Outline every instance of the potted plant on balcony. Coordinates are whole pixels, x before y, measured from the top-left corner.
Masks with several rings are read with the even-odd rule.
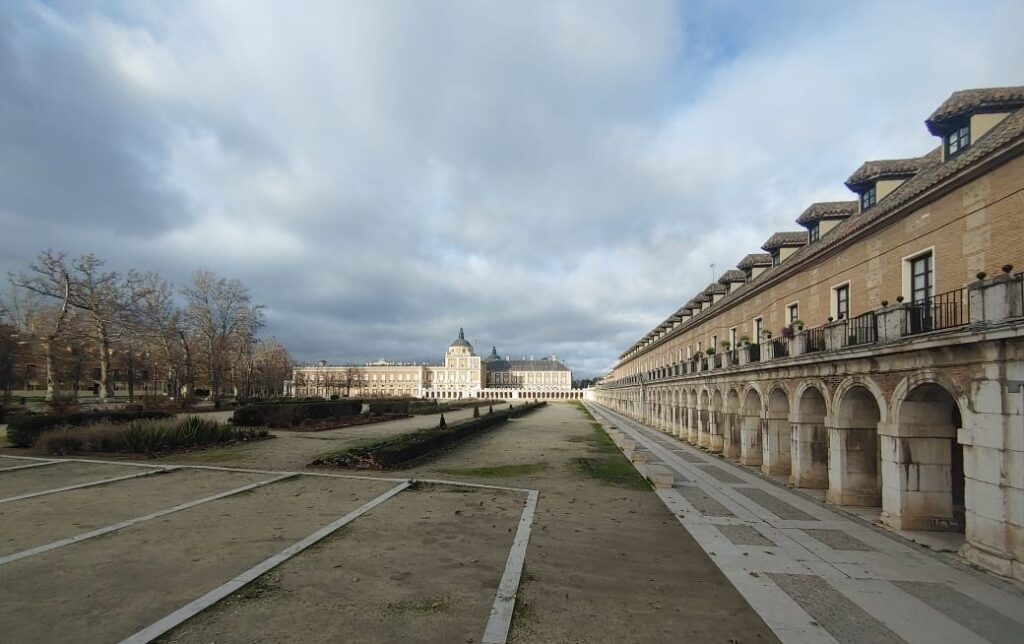
[[[744,335],[739,338],[739,342],[742,346],[746,346],[750,344],[750,339],[748,336]]]
[[[797,319],[791,323],[790,328],[795,332],[799,332],[803,331],[805,325],[801,320]]]
[[[782,338],[787,339],[791,339],[794,335],[794,331],[792,326],[786,326],[780,329],[780,334]]]
[[[723,351],[727,352],[729,351],[731,347],[731,343],[728,341],[723,341],[721,344]]]
[[[705,353],[709,356],[710,356],[714,355],[716,351],[714,347],[708,347],[705,351]]]

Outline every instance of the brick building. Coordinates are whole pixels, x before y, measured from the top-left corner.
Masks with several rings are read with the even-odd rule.
[[[939,146],[920,157],[867,161],[846,182],[855,199],[811,204],[795,220],[802,230],[775,233],[758,252],[749,255],[622,353],[612,373],[595,391],[596,402],[801,487],[824,490],[829,503],[880,507],[879,520],[895,529],[964,531],[963,555],[973,562],[1008,576],[1024,579],[1024,295],[1020,270],[1024,265],[1024,87],[957,91],[926,120],[928,130],[940,140]]]

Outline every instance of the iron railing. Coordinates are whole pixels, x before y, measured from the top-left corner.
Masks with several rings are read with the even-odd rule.
[[[804,330],[805,338],[805,353],[819,352],[824,351],[826,347],[825,342],[825,333],[826,329],[822,326]]]
[[[874,312],[870,311],[849,320],[847,328],[847,346],[851,346],[874,343],[878,340],[877,325],[877,319]]]
[[[773,343],[773,358],[787,357],[790,355],[789,350],[789,338],[777,338],[770,341]]]
[[[755,343],[748,345],[748,361],[752,363],[759,362],[761,353],[760,348],[760,344]]]
[[[918,301],[907,305],[906,324],[904,330],[904,335],[911,335],[966,325],[970,321],[969,301],[967,289],[961,288]]]

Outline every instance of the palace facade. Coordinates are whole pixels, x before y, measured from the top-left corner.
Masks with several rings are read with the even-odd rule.
[[[855,199],[811,204],[795,219],[801,230],[778,232],[628,348],[595,393],[595,402],[798,487],[819,490],[830,504],[876,507],[879,521],[894,529],[964,532],[962,556],[1003,575],[1024,579],[1024,278],[1024,87],[955,91],[924,123],[940,144],[920,157],[866,161],[845,181]]]
[[[381,361],[359,365],[330,365],[326,363],[298,366],[293,369],[292,379],[285,384],[286,394],[292,396],[410,397],[448,399],[473,398],[498,399],[536,398],[549,400],[582,398],[582,391],[572,389],[572,372],[556,356],[540,359],[511,360],[507,357],[503,360],[494,348],[487,358],[478,357],[460,327],[458,336],[447,348],[443,364],[437,365]]]

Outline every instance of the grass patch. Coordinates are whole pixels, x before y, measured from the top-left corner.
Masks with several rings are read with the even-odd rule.
[[[544,462],[534,463],[474,468],[450,469],[437,470],[441,473],[449,475],[460,475],[487,478],[508,478],[533,474],[544,470],[548,468],[548,464]]]
[[[248,601],[260,599],[280,593],[282,589],[280,585],[280,579],[278,575],[269,572],[252,581],[234,594],[235,601]]]
[[[650,485],[622,455],[608,455],[594,458],[573,458],[570,462],[574,470],[580,474],[598,481],[603,484],[639,490],[651,490]]]
[[[536,621],[536,615],[532,604],[525,597],[528,587],[539,578],[528,571],[528,567],[524,564],[522,573],[517,591],[510,628],[510,640],[515,640],[515,635],[527,633],[532,630],[532,626]]]
[[[396,602],[390,602],[384,608],[383,612],[387,615],[396,615],[410,613],[431,614],[435,614],[447,612],[451,610],[451,600],[446,596],[439,597],[407,600]]]

